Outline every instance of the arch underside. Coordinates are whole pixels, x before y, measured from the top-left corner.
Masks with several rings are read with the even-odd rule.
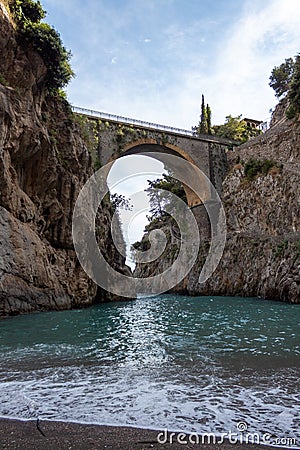
[[[131,155],[139,155],[148,154],[145,156],[149,156],[149,153],[153,153],[153,158],[159,160],[165,167],[165,163],[163,155],[170,154],[182,158],[186,160],[196,167],[198,166],[191,157],[182,149],[178,147],[173,144],[167,143],[159,144],[156,140],[152,139],[141,139],[143,140],[136,141],[126,145],[123,148],[122,154],[117,156],[115,159],[113,156],[112,160]],[[203,204],[203,200],[204,201],[208,200],[205,192],[202,199],[199,198],[191,188],[182,183],[183,187],[185,191],[188,204],[189,207],[194,207]],[[201,177],[201,173],[200,175],[199,172],[194,172],[191,167],[190,177]],[[175,166],[171,168],[176,173],[180,172],[180,166],[176,167]],[[203,180],[203,184],[206,185],[206,180]],[[168,169],[170,167],[168,163]],[[161,153],[161,158],[159,156]]]

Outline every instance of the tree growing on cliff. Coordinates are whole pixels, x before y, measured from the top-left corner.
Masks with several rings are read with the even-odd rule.
[[[205,105],[204,95],[202,95],[201,112],[201,117],[199,127],[199,133],[207,133],[208,129],[207,124],[207,113]]]
[[[151,215],[148,220],[152,220],[156,218],[161,218],[167,215],[165,211],[165,206],[171,203],[172,199],[172,194],[186,202],[187,201],[185,192],[183,187],[181,183],[170,175],[166,174],[163,174],[163,177],[152,181],[148,180],[149,187],[146,190],[148,197],[149,195],[150,211]]]
[[[225,123],[221,125],[217,125],[213,126],[213,130],[214,134],[218,136],[236,141],[244,141],[246,132],[247,126],[246,122],[242,120],[242,115],[235,117],[228,115],[226,118]]]
[[[212,134],[212,112],[210,107],[209,104],[207,104],[206,109],[206,114],[207,126],[207,130],[208,134]]]
[[[150,243],[149,238],[149,232],[156,229],[164,228],[164,233],[168,242],[164,255],[165,258],[172,259],[176,257],[178,250],[178,245],[172,243],[175,235],[180,237],[180,230],[176,221],[172,216],[173,215],[166,212],[166,206],[174,206],[173,199],[173,195],[187,203],[186,195],[182,184],[177,180],[173,178],[171,173],[169,174],[163,174],[162,177],[152,181],[148,180],[149,187],[146,190],[149,199],[151,215],[147,216],[149,222],[145,227],[145,234],[141,240],[136,242],[131,246],[131,250],[134,256],[136,251],[143,251],[148,250],[153,244],[158,249],[162,247],[159,236],[155,240]]]
[[[290,84],[290,88],[288,94],[288,98],[290,105],[287,111],[287,117],[291,119],[298,116],[300,113],[300,54],[298,54],[295,61],[294,68],[293,76]]]
[[[20,42],[26,45],[31,45],[36,52],[40,54],[47,68],[47,73],[45,81],[45,85],[50,93],[57,93],[61,88],[65,87],[74,75],[70,63],[71,53],[64,48],[59,34],[52,26],[40,21],[45,17],[46,13],[43,9],[39,1],[27,0],[12,0],[10,4],[10,8],[15,22],[17,26],[17,30],[21,38]]]
[[[216,125],[212,127],[213,134],[219,137],[226,138],[235,141],[243,143],[247,141],[251,138],[256,136],[262,133],[259,129],[248,126],[246,122],[242,119],[242,115],[235,117],[229,114],[226,118],[225,123],[221,125]]]
[[[196,135],[205,134],[211,134],[212,132],[212,127],[211,123],[212,117],[212,112],[210,107],[209,104],[205,105],[205,100],[204,95],[202,95],[201,110],[200,120],[198,125],[192,128]]]
[[[287,58],[284,63],[277,67],[274,67],[270,77],[270,81],[269,85],[275,90],[276,96],[280,99],[286,97],[288,101],[288,108],[286,112],[287,118],[291,119],[299,116],[300,112],[300,54],[298,54],[295,59],[291,58]]]
[[[287,58],[284,63],[277,67],[273,68],[270,78],[270,82],[269,84],[275,91],[277,98],[280,98],[284,96],[288,93],[293,76],[295,64],[293,58]]]

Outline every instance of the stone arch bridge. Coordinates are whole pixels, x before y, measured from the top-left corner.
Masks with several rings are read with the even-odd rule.
[[[192,131],[123,117],[77,107],[73,107],[73,112],[86,118],[93,124],[93,128],[97,138],[97,158],[102,166],[123,156],[155,152],[156,160],[159,153],[164,154],[168,153],[179,156],[190,162],[203,171],[215,187],[219,194],[221,191],[222,183],[227,170],[227,160],[226,153],[232,142],[228,140],[209,135],[196,136]],[[203,202],[188,187],[184,186],[189,206],[193,208],[203,206]]]

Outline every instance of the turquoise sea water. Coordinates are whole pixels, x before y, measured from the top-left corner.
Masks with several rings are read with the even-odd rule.
[[[245,422],[249,432],[268,433],[281,438],[292,438],[300,440],[300,380],[300,341],[299,336],[300,306],[251,298],[192,297],[163,295],[129,302],[99,305],[85,310],[32,314],[0,321],[0,416],[27,419],[34,418],[83,422],[100,424],[127,425],[201,433],[212,432],[217,434],[235,430],[239,422]]]

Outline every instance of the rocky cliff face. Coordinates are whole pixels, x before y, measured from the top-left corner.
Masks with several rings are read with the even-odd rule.
[[[71,229],[73,209],[78,193],[93,171],[91,157],[67,103],[60,99],[47,96],[44,87],[46,68],[41,57],[28,46],[20,45],[16,38],[16,33],[4,5],[0,3],[0,98],[0,316],[40,310],[61,309],[86,306],[95,301],[104,301],[111,298],[95,286],[80,267],[73,249]],[[117,270],[126,271],[124,259],[115,250],[109,233],[112,211],[108,205],[100,216],[105,242],[104,252]]]
[[[161,247],[158,240],[156,250],[155,248],[156,254],[162,253],[160,257],[150,262],[137,264],[134,271],[134,276],[138,278],[148,278],[166,272],[178,256],[180,245],[180,231],[175,221],[171,221],[169,217],[164,217],[162,220],[156,221],[150,224],[149,225],[138,250],[142,252],[150,249],[151,245],[155,244],[155,239],[150,243],[148,238],[149,234],[152,230],[159,230],[166,236],[167,244],[163,252],[161,253]],[[177,284],[174,288],[170,289],[170,292],[182,293],[186,293],[187,287],[187,278],[185,278]],[[173,279],[177,279],[177,274],[175,270],[172,271]]]
[[[230,168],[223,184],[223,201],[227,218],[227,242],[221,262],[214,274],[205,284],[198,284],[199,273],[207,255],[208,244],[203,244],[196,264],[186,280],[174,289],[179,291],[186,283],[186,292],[192,295],[226,295],[259,296],[270,299],[276,299],[289,302],[300,303],[300,129],[299,124],[285,120],[282,103],[275,112],[274,125],[269,131],[228,153],[228,161]],[[250,176],[246,168],[262,165],[268,159],[269,170],[257,170]],[[148,267],[139,266],[136,272],[141,276],[147,276]],[[170,254],[168,260],[169,264],[174,260]],[[161,266],[167,265],[165,259]]]
[[[236,149],[229,157],[231,168],[223,185],[223,196],[227,219],[228,235],[226,247],[220,266],[208,282],[203,286],[197,285],[196,271],[190,275],[188,286],[190,293],[259,296],[296,303],[300,302],[300,187],[300,129],[298,124],[285,120],[284,107],[280,104],[275,113],[274,125],[268,132]],[[272,167],[265,173],[259,172],[249,179],[245,171],[247,165],[270,160]],[[237,157],[240,163],[234,164]]]

